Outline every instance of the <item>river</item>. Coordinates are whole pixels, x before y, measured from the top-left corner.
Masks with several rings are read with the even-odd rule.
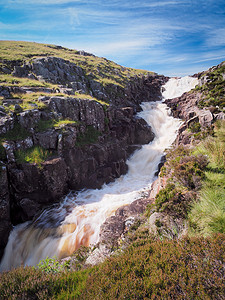
[[[144,119],[151,126],[155,136],[153,141],[135,152],[127,161],[128,167],[128,173],[115,180],[107,185],[103,185],[101,189],[88,190],[84,190],[77,193],[71,192],[67,195],[59,206],[50,208],[46,210],[37,218],[31,222],[27,222],[16,226],[11,233],[0,266],[1,271],[10,269],[22,265],[36,265],[41,260],[46,258],[55,256],[61,258],[71,255],[77,249],[82,245],[88,246],[97,243],[99,238],[100,227],[108,217],[112,216],[119,207],[129,204],[139,198],[151,188],[152,182],[156,179],[155,174],[158,169],[158,165],[164,153],[165,149],[170,147],[176,137],[181,121],[172,117],[168,108],[161,100],[156,102],[142,102],[142,110],[137,116]],[[163,87],[163,97],[166,99],[177,97],[190,90],[198,83],[198,79],[191,77],[185,77],[181,78],[171,78]]]

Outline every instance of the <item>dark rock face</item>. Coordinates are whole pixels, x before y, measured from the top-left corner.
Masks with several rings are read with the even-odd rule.
[[[144,101],[155,101],[161,99],[161,86],[168,78],[157,75],[135,76],[127,82],[125,89],[118,85],[113,84],[109,84],[108,87],[104,87],[101,83],[92,78],[92,76],[87,76],[84,69],[69,61],[56,57],[46,57],[42,58],[37,58],[33,59],[32,64],[27,62],[22,65],[15,64],[13,73],[11,74],[18,77],[26,77],[55,84],[59,84],[62,86],[57,89],[57,92],[62,92],[73,95],[75,91],[88,94],[102,100],[110,102],[120,107],[131,106],[136,108]],[[10,94],[10,89],[2,91],[0,86],[0,95],[3,93]],[[23,92],[28,88],[22,88]]]
[[[5,165],[0,165],[0,257],[2,256],[5,245],[6,246],[9,234],[12,227],[11,225],[10,214],[10,202],[8,186],[8,181],[7,170]]]
[[[85,100],[69,99],[62,97],[54,97],[45,100],[50,109],[46,111],[34,110],[22,112],[10,118],[1,119],[1,129],[3,134],[14,128],[16,123],[29,132],[30,136],[20,141],[9,141],[4,144],[7,160],[8,179],[2,171],[0,177],[4,182],[5,193],[7,193],[7,205],[10,215],[2,217],[2,239],[4,248],[11,225],[30,220],[44,207],[59,200],[71,189],[92,188],[100,188],[103,183],[108,183],[127,172],[126,161],[130,154],[142,144],[149,143],[154,137],[151,129],[144,120],[135,117],[133,107],[118,108],[111,106],[106,112],[98,102]],[[39,146],[49,151],[53,151],[53,156],[40,165],[24,163],[18,163],[16,159],[16,151],[20,150],[25,151],[34,146]],[[79,123],[74,126],[67,125],[61,128],[51,128],[41,132],[35,130],[40,120],[47,121],[56,115],[64,119],[68,118]],[[78,146],[76,141],[80,135],[84,133],[89,125],[101,134],[94,143]],[[2,208],[6,197],[1,194]]]

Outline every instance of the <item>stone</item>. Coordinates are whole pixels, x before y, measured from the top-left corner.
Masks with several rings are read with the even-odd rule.
[[[24,219],[27,220],[32,220],[35,215],[40,211],[41,207],[42,206],[35,201],[31,200],[28,198],[24,198],[20,200],[19,203],[18,203],[22,210],[25,215]]]
[[[18,121],[21,126],[29,130],[30,129],[32,128],[40,121],[41,113],[38,109],[34,109],[32,110],[28,110],[23,112],[19,114],[18,115]]]
[[[179,239],[187,235],[188,230],[188,226],[187,221],[181,218],[176,218],[167,214],[158,212],[154,212],[149,218],[148,223],[149,232],[152,234],[157,235],[161,235],[159,236],[172,239],[176,238]]]
[[[56,150],[57,148],[58,136],[58,132],[56,130],[52,129],[48,130],[48,131],[35,134],[36,139],[36,143],[42,147],[46,149],[52,150]]]
[[[18,104],[15,104],[14,109],[15,113],[19,113],[23,111],[22,107]]]

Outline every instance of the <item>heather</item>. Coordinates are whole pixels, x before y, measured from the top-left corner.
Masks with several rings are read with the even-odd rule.
[[[164,239],[160,241],[152,237],[148,234],[143,236],[137,234],[133,238],[133,242],[123,253],[115,255],[100,265],[80,271],[63,270],[56,272],[59,265],[55,263],[55,269],[50,267],[41,269],[36,269],[32,267],[20,268],[10,272],[1,274],[0,289],[0,294],[1,298],[10,299],[224,299],[224,271],[223,267],[224,261],[224,235],[218,234],[208,238],[187,237],[182,240],[170,240]]]

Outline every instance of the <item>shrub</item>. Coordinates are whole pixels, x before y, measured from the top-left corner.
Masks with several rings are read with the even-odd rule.
[[[31,148],[24,151],[22,150],[18,150],[15,154],[17,162],[22,164],[23,163],[31,163],[36,164],[40,167],[41,167],[41,163],[43,162],[52,155],[52,152],[49,151],[39,146],[35,146]]]
[[[82,146],[94,143],[96,143],[98,139],[98,137],[102,134],[92,126],[87,126],[85,133],[83,134],[78,135],[76,143],[77,146]]]
[[[12,141],[23,140],[30,136],[30,133],[23,127],[18,123],[15,123],[13,129],[4,134],[0,135],[0,140],[5,141],[5,140]]]
[[[184,218],[187,216],[187,213],[190,206],[191,200],[192,202],[195,198],[195,194],[193,193],[181,192],[174,184],[168,183],[164,189],[160,190],[158,194],[156,195],[155,202],[156,211],[161,212],[165,212],[172,215]]]
[[[163,168],[163,173],[165,174],[169,173],[173,181],[178,183],[184,187],[190,190],[194,189],[198,190],[201,186],[201,181],[204,177],[204,171],[208,163],[207,157],[205,155],[201,154],[196,155],[192,155],[190,150],[183,147],[184,146],[180,146],[173,150],[167,155],[168,159],[164,169]]]
[[[0,298],[3,299],[57,299],[69,299],[66,297],[70,297],[74,299],[78,299],[83,289],[84,289],[88,273],[87,271],[77,272],[69,273],[71,272],[62,272],[58,273],[50,272],[44,270],[36,269],[32,267],[25,267],[27,268],[20,267],[18,269],[0,274]]]

